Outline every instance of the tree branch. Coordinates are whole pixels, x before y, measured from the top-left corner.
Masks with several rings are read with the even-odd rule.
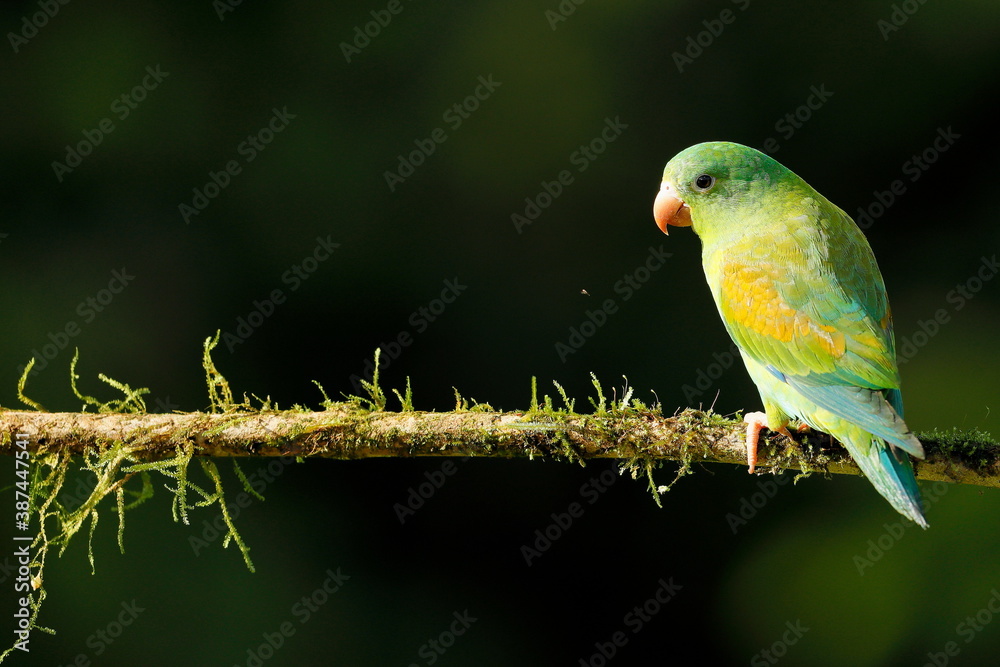
[[[442,413],[413,411],[393,412],[367,410],[355,403],[339,403],[322,412],[280,411],[175,414],[0,412],[0,426],[7,435],[0,444],[0,454],[14,454],[13,435],[29,434],[28,450],[39,455],[58,451],[103,453],[118,443],[125,443],[130,458],[160,461],[194,445],[194,455],[208,457],[314,457],[340,459],[461,456],[504,458],[538,457],[577,460],[611,458],[634,462],[666,460],[746,465],[743,423],[691,409],[667,418],[652,410],[614,409],[583,415],[546,409],[525,413],[472,410]],[[918,433],[928,453],[925,461],[915,461],[918,479],[1000,487],[1000,444],[981,432]],[[798,444],[776,434],[762,440],[758,467],[858,474],[859,470],[844,449],[827,436],[815,433],[800,437]]]

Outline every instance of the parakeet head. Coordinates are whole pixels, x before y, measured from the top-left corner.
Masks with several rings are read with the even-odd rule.
[[[770,198],[762,195],[774,195],[776,189],[794,186],[802,181],[785,167],[765,154],[747,146],[729,142],[707,142],[692,146],[680,152],[668,162],[664,170],[660,191],[654,202],[654,217],[658,226],[664,233],[668,233],[667,225],[694,226],[695,232],[705,240],[705,235],[713,233],[712,225],[737,224],[740,219],[745,219]]]

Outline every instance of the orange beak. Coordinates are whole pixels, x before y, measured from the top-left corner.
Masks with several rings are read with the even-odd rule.
[[[690,226],[692,223],[690,215],[690,208],[676,196],[668,181],[663,181],[659,192],[654,201],[653,212],[656,223],[663,233],[668,234],[667,225],[682,226]]]

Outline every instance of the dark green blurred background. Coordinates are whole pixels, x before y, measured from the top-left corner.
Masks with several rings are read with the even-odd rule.
[[[219,329],[228,334],[276,289],[284,298],[242,343],[219,346],[215,361],[237,390],[291,404],[319,405],[318,379],[333,398],[349,392],[377,345],[411,336],[382,374],[388,388],[412,381],[418,409],[451,410],[454,390],[507,411],[528,406],[531,376],[549,394],[555,379],[585,406],[592,370],[608,387],[630,381],[640,398],[674,408],[712,402],[721,413],[760,408],[758,395],[739,363],[722,372],[730,344],[703,280],[697,238],[686,229],[665,237],[652,225],[651,206],[666,159],[693,142],[724,139],[778,148],[775,156],[855,217],[860,206],[874,215],[867,232],[890,291],[900,346],[913,344],[902,372],[911,427],[978,427],[1000,434],[997,333],[1000,328],[1000,279],[986,280],[970,299],[955,296],[1000,249],[995,213],[1000,9],[994,2],[680,2],[563,3],[564,22],[556,2],[469,3],[387,2],[242,4],[222,14],[209,0],[185,5],[69,3],[23,41],[24,19],[42,11],[37,3],[4,3],[0,175],[0,259],[3,269],[0,404],[15,408],[18,370],[36,353],[48,363],[28,384],[28,394],[51,410],[80,410],[69,389],[68,365],[78,346],[81,391],[115,398],[97,373],[151,389],[150,410],[203,410],[208,403],[200,360],[202,340]],[[750,664],[872,665],[995,664],[1000,628],[987,606],[1000,584],[1000,493],[971,487],[938,486],[927,533],[908,527],[862,478],[811,479],[764,494],[767,480],[731,466],[701,467],[654,506],[642,480],[621,479],[595,498],[580,489],[611,466],[537,462],[465,461],[403,526],[392,507],[441,469],[442,462],[385,460],[287,465],[237,520],[258,568],[249,575],[235,547],[190,547],[216,511],[194,513],[192,527],[171,522],[167,491],[132,513],[120,556],[109,505],[95,537],[96,575],[91,576],[82,538],[48,568],[44,622],[59,634],[33,636],[31,654],[11,664],[62,665],[84,658],[105,665],[239,665],[287,620],[295,630],[265,665],[561,665]],[[584,515],[528,567],[520,551],[575,501]],[[562,360],[554,348],[609,298],[618,308],[582,347]],[[233,159],[240,172],[188,223],[179,210]],[[440,127],[445,140],[391,191],[384,175]],[[350,578],[303,624],[292,607],[338,569]],[[565,169],[573,181],[519,232],[511,220]],[[637,631],[626,615],[672,580],[683,587]],[[628,298],[615,284],[644,264],[652,248],[673,254]],[[53,168],[104,120],[115,127],[67,174]],[[294,267],[312,255],[320,237],[341,245],[294,289]],[[277,109],[288,123],[252,160],[243,142],[266,126]],[[94,638],[132,601],[145,610],[109,645]],[[374,16],[390,21],[347,61],[343,48]],[[451,280],[467,287],[432,320],[421,316]],[[499,84],[463,117],[448,110],[475,94],[481,77]],[[609,122],[620,128],[598,156],[580,158]],[[439,636],[466,610],[476,621],[459,637]],[[145,80],[149,88],[124,118],[122,97]],[[120,293],[102,292],[121,270],[134,277]],[[618,632],[625,641],[608,660],[599,652]],[[926,170],[907,163],[928,149]],[[450,646],[442,655],[424,644],[439,639]],[[730,528],[741,506],[750,520]],[[223,461],[233,495],[239,485]]]

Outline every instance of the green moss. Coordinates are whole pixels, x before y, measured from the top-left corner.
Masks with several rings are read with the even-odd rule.
[[[124,394],[124,398],[101,401],[91,396],[82,394],[78,389],[76,382],[79,378],[75,371],[79,358],[79,349],[77,348],[70,365],[70,377],[71,389],[77,398],[85,402],[80,412],[86,412],[88,406],[95,407],[99,413],[146,413],[146,405],[142,396],[149,393],[149,389],[143,388],[133,390],[129,385],[110,378],[102,373],[98,374],[98,378]]]
[[[488,403],[481,403],[472,398],[464,398],[456,387],[452,387],[455,398],[455,404],[453,412],[458,413],[481,412],[495,412],[494,408]],[[406,406],[406,399],[401,397],[401,402]],[[410,398],[410,411],[412,411],[412,395]]]
[[[20,401],[34,410],[41,412],[47,412],[42,405],[27,397],[24,392],[26,387],[27,381],[36,361],[35,357],[32,357],[26,365],[18,383],[17,390],[17,394]]]
[[[228,382],[217,369],[211,356],[211,352],[219,343],[221,332],[217,330],[216,335],[205,340],[203,351],[203,365],[206,375],[206,380],[212,412],[224,412],[234,408],[234,401],[232,392]]]
[[[974,471],[985,475],[995,472],[1000,462],[1000,443],[988,433],[975,428],[965,431],[955,428],[949,429],[936,429],[916,434],[930,454],[936,451],[948,459],[960,461]]]
[[[401,412],[410,412],[414,411],[411,385],[409,376],[407,376],[406,381],[405,395],[401,395],[397,389],[393,389],[393,392],[399,400],[401,405]]]
[[[606,406],[606,400],[600,383],[594,373],[591,374],[592,383],[597,392],[597,399],[590,397],[587,398],[594,408],[594,416],[603,416],[607,414]]]
[[[326,410],[330,410],[337,406],[335,403],[329,399],[322,385],[317,381],[313,379],[313,383],[319,388],[324,400],[319,404]]]
[[[133,453],[142,450],[149,436],[139,429],[118,440],[85,450],[82,456],[73,456],[68,450],[42,453],[32,458],[30,471],[29,524],[37,524],[36,536],[31,545],[32,558],[29,567],[32,583],[30,631],[55,632],[38,624],[38,617],[47,594],[44,572],[47,558],[54,549],[61,556],[77,534],[87,527],[87,552],[92,571],[96,571],[92,542],[107,497],[112,496],[118,520],[117,538],[120,551],[125,552],[125,521],[127,514],[153,496],[153,475],[158,474],[172,480],[174,485],[165,487],[173,495],[171,508],[174,520],[189,524],[188,510],[217,505],[227,527],[223,547],[235,541],[249,570],[254,570],[247,546],[235,527],[226,504],[221,476],[214,462],[208,459],[199,459],[200,468],[211,483],[207,489],[189,478],[188,470],[196,449],[193,438],[180,437],[173,457],[155,461],[140,461]],[[70,389],[83,402],[82,413],[92,408],[101,413],[143,413],[147,410],[143,398],[149,389],[133,389],[127,384],[98,373],[99,379],[122,394],[121,398],[102,400],[81,392],[77,384],[80,377],[76,372],[79,356],[78,350],[70,363]],[[246,418],[251,402],[235,403],[228,383],[212,362],[211,352],[219,341],[219,333],[206,340],[203,359],[212,412],[234,412],[232,421]],[[93,489],[74,507],[60,500],[68,476],[82,475],[94,477]],[[44,411],[42,406],[25,395],[26,384],[33,365],[34,359],[27,365],[18,385],[18,395],[21,401],[35,410]],[[235,473],[247,491],[256,495],[234,460]],[[269,399],[258,399],[263,410],[274,409]],[[15,649],[11,647],[0,654],[0,662]]]

